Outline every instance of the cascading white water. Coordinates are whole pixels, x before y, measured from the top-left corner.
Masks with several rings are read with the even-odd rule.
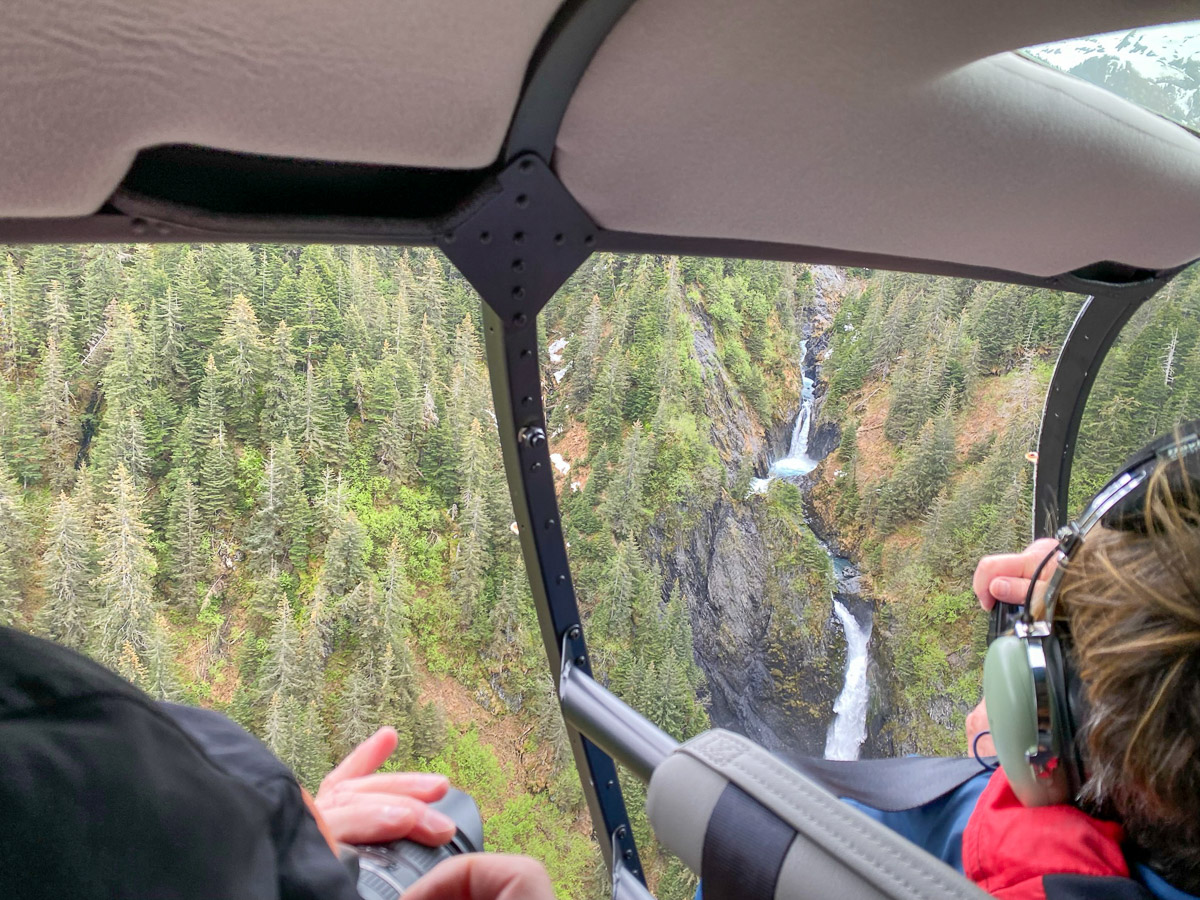
[[[844,685],[834,705],[835,717],[828,730],[824,756],[828,759],[841,760],[853,760],[858,758],[860,748],[866,736],[866,719],[869,689],[867,679],[868,657],[868,645],[871,633],[871,621],[864,626],[860,625],[852,613],[839,601],[834,599],[834,610],[845,634],[847,643]]]
[[[834,597],[834,610],[846,637],[846,664],[843,688],[834,705],[834,718],[828,729],[824,756],[829,759],[853,760],[858,758],[861,745],[866,737],[866,719],[869,691],[867,679],[868,647],[872,626],[870,618],[865,625],[860,625],[852,613]],[[750,489],[754,493],[765,493],[775,477],[792,478],[807,475],[821,462],[810,455],[809,442],[815,403],[815,384],[804,369],[808,340],[803,340],[800,347],[802,377],[801,406],[793,431],[787,455],[771,464],[767,478],[753,478]],[[857,575],[846,558],[837,555],[827,546],[822,544],[831,559],[839,586],[845,585],[850,593],[857,593]],[[821,273],[826,278],[833,278],[829,273]]]
[[[814,381],[804,372],[803,363],[807,356],[807,340],[803,340],[800,347],[800,354],[802,373],[801,408],[793,432],[787,456],[774,462],[769,471],[769,476],[795,477],[808,474],[818,465],[819,461],[810,457],[808,450],[808,445],[812,421],[815,396]]]

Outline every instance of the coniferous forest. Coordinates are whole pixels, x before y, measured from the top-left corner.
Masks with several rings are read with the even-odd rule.
[[[480,801],[490,847],[545,859],[562,897],[599,897],[604,882],[551,686],[522,567],[497,441],[474,292],[438,253],[429,250],[258,245],[9,247],[0,253],[0,619],[84,651],[156,696],[219,708],[260,736],[311,788],[343,753],[384,723],[398,727],[402,743],[390,767],[443,770]],[[983,627],[968,586],[976,558],[1026,541],[1038,416],[1053,362],[1082,298],[1025,288],[856,270],[830,273],[792,264],[653,257],[594,257],[543,314],[544,390],[569,552],[597,673],[612,689],[681,739],[708,727],[741,631],[753,637],[781,715],[827,725],[843,652],[831,605],[832,570],[814,531],[855,560],[874,608],[872,717],[866,752],[962,752],[961,718],[977,698]],[[1076,477],[1082,502],[1141,441],[1200,410],[1200,285],[1193,269],[1134,317],[1101,373],[1084,425]],[[823,464],[801,484],[775,479],[762,494],[748,488],[787,448],[805,366],[817,372]],[[641,813],[634,812],[652,879],[662,898],[688,897],[695,884],[678,863],[649,846]],[[636,811],[643,794],[626,785]]]

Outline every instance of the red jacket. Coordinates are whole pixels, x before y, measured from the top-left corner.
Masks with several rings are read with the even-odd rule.
[[[965,875],[999,900],[1054,900],[1059,897],[1149,897],[1148,891],[1129,878],[1129,868],[1121,848],[1123,832],[1119,824],[1095,819],[1077,808],[1066,805],[1026,808],[1017,800],[1001,770],[993,774],[971,815],[963,835],[962,858]]]

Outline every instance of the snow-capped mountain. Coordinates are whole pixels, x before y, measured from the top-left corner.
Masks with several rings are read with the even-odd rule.
[[[1024,53],[1046,64],[1101,86],[1144,107],[1200,131],[1200,21],[1093,36],[1027,48]]]

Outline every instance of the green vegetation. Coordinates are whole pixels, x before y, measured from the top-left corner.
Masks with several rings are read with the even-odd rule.
[[[493,424],[476,296],[437,253],[411,250],[236,245],[8,248],[0,261],[0,617],[88,652],[158,697],[183,699],[224,710],[256,732],[312,787],[335,759],[384,722],[399,727],[401,747],[389,765],[447,769],[481,798],[493,847],[545,857],[563,896],[589,896],[598,883],[575,774],[564,741],[520,562]],[[578,582],[599,669],[614,688],[682,738],[707,726],[686,598],[651,562],[651,534],[677,535],[726,489],[721,460],[708,441],[707,396],[692,343],[693,318],[714,307],[713,351],[726,358],[762,416],[786,393],[774,354],[794,354],[794,267],[645,258],[601,260],[575,277],[552,306],[547,327],[571,335],[569,376],[551,409],[553,427],[583,434],[587,486],[564,495]],[[463,720],[452,723],[430,691],[427,672],[451,677],[454,689],[494,715],[524,722],[525,756],[549,765],[503,763]],[[665,897],[688,894],[689,877],[648,850],[647,864]]]
[[[885,660],[893,669],[894,703],[889,731],[894,751],[961,752],[961,717],[977,700],[986,629],[969,589],[974,564],[981,555],[1020,548],[1031,531],[1032,468],[1025,455],[1035,449],[1042,402],[1058,350],[1082,302],[1080,297],[1020,287],[887,273],[864,274],[850,285],[832,328],[831,358],[826,368],[829,390],[821,416],[843,427],[841,443],[830,464],[838,472],[815,489],[818,503],[859,555],[882,602]],[[1102,368],[1086,410],[1072,483],[1072,513],[1112,475],[1122,459],[1155,435],[1200,411],[1200,287],[1193,268],[1134,316]]]
[[[1164,290],[1135,313],[1101,367],[1081,423],[1078,455],[1072,475],[1070,502],[1072,515],[1098,490],[1127,457],[1150,440],[1180,422],[1200,417],[1200,267],[1194,266],[1178,275]]]
[[[547,669],[514,534],[483,361],[478,298],[434,251],[329,247],[121,246],[7,248],[0,264],[0,618],[88,652],[153,694],[222,709],[263,737],[310,787],[355,743],[385,722],[400,729],[400,748],[388,766],[445,770],[477,797],[488,821],[490,846],[545,858],[562,897],[596,897],[603,881]],[[839,660],[829,630],[832,574],[796,486],[775,481],[765,497],[746,495],[764,432],[786,433],[798,399],[801,326],[830,314],[823,421],[841,427],[840,445],[819,473],[810,499],[871,577],[897,687],[892,735],[896,749],[957,749],[956,720],[977,692],[980,628],[965,581],[978,554],[1019,545],[1028,532],[1029,462],[1044,385],[1079,299],[1036,290],[857,271],[843,293],[818,300],[808,268],[789,264],[653,257],[596,257],[571,279],[542,316],[545,340],[567,340],[543,371],[552,447],[571,467],[557,476],[573,572],[597,677],[680,739],[708,727],[707,688],[693,651],[698,595],[689,547],[719,515],[754,533],[768,576],[750,606],[765,610],[765,662],[796,714],[818,723],[829,713],[810,688],[836,689]],[[1194,272],[1165,303],[1138,314],[1097,386],[1095,436],[1082,452],[1085,480],[1191,407],[1200,381],[1200,329]],[[648,839],[639,786],[626,784],[647,870],[661,898],[689,897],[695,882]]]

